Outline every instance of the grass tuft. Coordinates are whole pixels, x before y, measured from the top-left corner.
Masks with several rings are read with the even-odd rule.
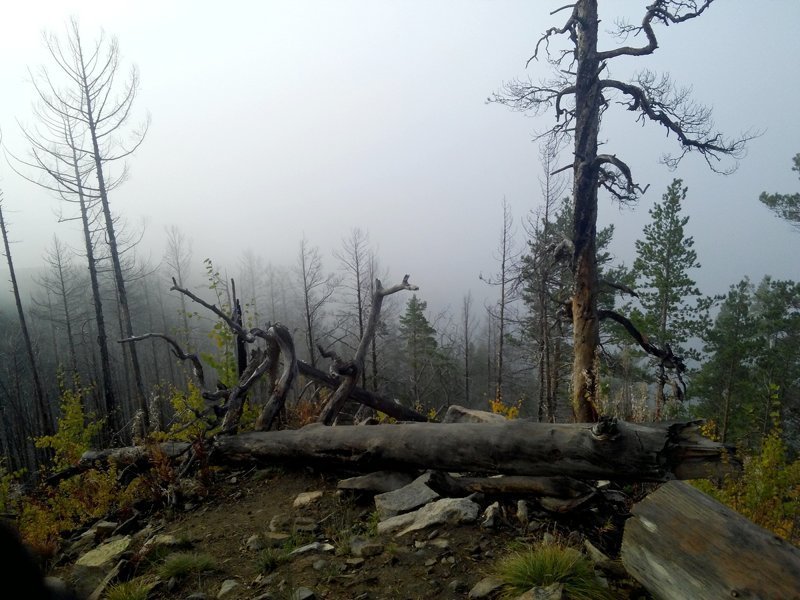
[[[147,600],[152,585],[145,583],[139,579],[135,579],[127,582],[122,582],[109,587],[106,591],[104,598],[107,600]]]
[[[591,562],[576,549],[554,544],[547,544],[514,552],[498,561],[495,567],[496,574],[506,585],[504,598],[514,598],[535,587],[545,587],[555,583],[562,583],[567,597],[576,600],[613,600],[613,596],[596,577]]]
[[[214,570],[215,568],[215,563],[212,557],[206,554],[198,553],[174,553],[167,557],[159,570],[159,575],[164,579],[169,579],[173,577],[182,578],[191,574]]]
[[[265,574],[269,574],[276,569],[290,560],[289,553],[291,550],[285,548],[266,548],[259,553],[258,560],[258,566],[261,572]]]

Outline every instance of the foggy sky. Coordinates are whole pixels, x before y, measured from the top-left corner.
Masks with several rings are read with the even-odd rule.
[[[548,14],[564,2],[478,1],[226,2],[170,1],[33,1],[5,6],[0,27],[0,121],[4,144],[17,154],[26,151],[16,120],[31,125],[33,93],[26,68],[48,63],[41,39],[43,29],[62,33],[68,16],[78,16],[85,41],[96,39],[100,28],[119,39],[125,69],[134,62],[140,70],[141,87],[133,123],[151,113],[149,137],[129,161],[130,179],[110,196],[113,211],[133,226],[147,222],[140,252],[157,263],[163,255],[165,226],[176,225],[193,240],[195,273],[206,256],[236,272],[238,251],[250,250],[275,264],[293,265],[302,235],[323,251],[328,269],[336,266],[332,253],[353,226],[367,230],[392,283],[408,273],[434,307],[457,306],[466,290],[487,294],[477,275],[495,272],[504,197],[516,215],[518,242],[525,238],[519,223],[540,204],[538,149],[531,136],[553,125],[552,112],[532,119],[485,100],[512,77],[544,78],[551,72],[545,62],[526,64],[542,31],[565,20],[566,13]],[[794,0],[766,2],[719,0],[699,20],[657,30],[660,47],[652,57],[615,59],[610,65],[613,78],[626,80],[639,68],[669,72],[678,84],[692,87],[696,101],[713,106],[716,125],[732,137],[747,130],[761,130],[734,176],[714,175],[699,156],[689,155],[674,173],[658,162],[663,153],[678,150],[676,141],[654,125],[640,127],[622,107],[608,111],[601,134],[604,152],[618,155],[631,166],[638,182],[651,187],[634,211],[601,199],[600,224],[616,224],[613,254],[630,265],[648,210],[676,176],[690,188],[685,206],[702,270],[695,274],[703,293],[721,293],[744,276],[800,279],[797,255],[800,236],[758,203],[759,192],[796,192],[800,187],[790,159],[800,150],[800,121],[795,113],[800,93],[800,38],[796,33],[800,4]],[[58,204],[48,193],[22,180],[0,161],[0,182],[15,244],[12,249],[18,269],[38,267],[54,233],[79,249],[77,223],[57,223]],[[617,15],[638,23],[647,1],[601,1],[602,28],[610,29]]]

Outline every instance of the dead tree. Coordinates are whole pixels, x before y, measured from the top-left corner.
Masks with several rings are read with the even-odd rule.
[[[148,122],[131,134],[130,146],[122,147],[117,140],[128,122],[137,93],[139,80],[136,68],[132,69],[129,78],[118,91],[120,95],[115,97],[120,67],[119,47],[115,38],[107,42],[103,37],[87,48],[82,41],[77,20],[73,19],[69,22],[64,42],[54,35],[48,35],[45,39],[47,50],[64,80],[64,87],[60,89],[57,82],[46,69],[42,69],[41,76],[34,84],[40,100],[50,113],[51,122],[61,122],[66,125],[77,124],[86,134],[86,144],[72,140],[70,148],[85,158],[97,180],[94,196],[99,202],[114,275],[124,334],[129,338],[134,335],[114,216],[110,209],[109,192],[114,185],[107,172],[110,162],[120,162],[133,153],[143,141]],[[141,371],[135,346],[131,346],[130,355],[139,409],[145,430],[147,427],[147,409]],[[89,171],[82,171],[77,178],[84,184]]]
[[[169,344],[174,355],[181,360],[191,362],[194,374],[206,400],[213,404],[206,412],[223,414],[222,431],[225,435],[237,432],[246,394],[260,378],[267,375],[271,382],[270,395],[256,420],[256,429],[263,432],[270,429],[283,406],[293,382],[299,373],[335,390],[332,399],[342,398],[341,403],[349,397],[399,420],[426,421],[425,417],[415,411],[354,386],[359,375],[353,369],[354,376],[330,376],[312,366],[297,360],[292,336],[286,327],[276,323],[263,330],[259,328],[244,329],[236,314],[228,315],[215,305],[207,302],[189,290],[181,287],[174,278],[171,290],[178,292],[213,313],[227,325],[242,345],[263,341],[266,348],[255,347],[250,353],[234,387],[213,391],[207,390],[203,366],[197,354],[185,352],[176,340],[163,333],[148,333],[123,339],[118,341],[128,344],[158,337]],[[377,280],[378,293],[373,297],[373,310],[360,346],[361,368],[378,317],[383,297],[403,289],[417,289],[408,283],[407,275],[401,284],[385,290]],[[336,413],[329,403],[324,409],[334,417]],[[224,400],[224,407],[216,404]],[[240,355],[247,356],[245,348]]]
[[[0,232],[3,238],[4,252],[6,257],[21,330],[32,375],[36,400],[35,410],[38,414],[39,430],[42,435],[52,435],[54,431],[53,422],[49,407],[47,403],[41,382],[31,339],[27,325],[18,287],[8,238],[8,234],[2,211],[2,192],[0,192]]]
[[[640,25],[620,24],[615,32],[622,38],[643,34],[647,41],[640,46],[621,46],[607,50],[598,50],[598,0],[577,0],[554,11],[571,10],[562,27],[551,27],[539,39],[531,60],[545,56],[557,74],[555,80],[538,84],[527,81],[513,81],[491,99],[518,110],[539,113],[554,107],[557,123],[549,132],[574,141],[573,164],[555,172],[572,168],[574,210],[571,265],[573,280],[571,307],[573,334],[572,405],[576,421],[597,420],[599,324],[602,316],[598,314],[597,228],[598,189],[602,187],[621,203],[633,202],[645,189],[636,184],[628,165],[615,155],[598,153],[598,137],[602,114],[613,104],[612,100],[637,115],[637,121],[655,123],[677,138],[681,148],[678,155],[665,158],[665,162],[673,168],[688,152],[697,151],[713,170],[725,172],[718,162],[724,156],[740,157],[750,136],[746,134],[732,141],[713,129],[710,109],[693,102],[686,90],[676,88],[668,77],[659,77],[648,71],[640,72],[630,84],[607,77],[608,63],[615,58],[650,55],[659,47],[653,26],[679,24],[701,15],[714,0],[655,0],[648,6]],[[551,49],[551,42],[565,34],[570,41],[566,49]]]
[[[353,359],[347,363],[343,363],[337,358],[334,362],[334,367],[341,380],[340,384],[323,409],[320,414],[319,421],[330,426],[334,421],[345,402],[350,396],[356,384],[364,369],[366,355],[373,338],[379,320],[382,303],[385,297],[403,290],[417,291],[419,287],[408,283],[409,275],[405,275],[401,283],[384,289],[380,281],[376,279],[375,290],[373,294],[371,308],[367,324]]]
[[[718,476],[735,471],[737,464],[726,447],[702,436],[696,422],[641,424],[626,423],[604,418],[596,424],[551,424],[517,420],[494,423],[420,423],[366,426],[348,426],[326,427],[317,422],[298,430],[247,433],[216,438],[214,447],[216,459],[222,462],[287,462],[356,469],[361,471],[427,469],[444,471],[551,477],[560,476],[589,480],[606,479],[637,481],[660,481]]]

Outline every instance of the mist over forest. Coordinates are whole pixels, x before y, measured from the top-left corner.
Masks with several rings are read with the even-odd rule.
[[[92,7],[43,22],[21,12],[16,51],[0,71],[9,96],[0,105],[4,160],[0,167],[0,213],[7,292],[0,296],[0,472],[38,474],[59,453],[52,437],[73,418],[96,446],[127,445],[195,418],[221,436],[246,428],[285,429],[317,420],[325,424],[441,419],[452,404],[543,423],[595,422],[606,416],[637,423],[705,419],[707,435],[754,458],[773,442],[790,464],[800,451],[800,292],[796,257],[800,232],[800,125],[788,113],[798,94],[798,73],[779,56],[797,56],[797,3],[654,2],[646,3],[597,3],[582,0],[563,12],[548,3],[413,3],[353,3],[341,9],[264,6],[218,37],[208,5],[164,6],[160,22],[125,8]],[[751,34],[755,15],[778,25]],[[288,380],[280,407],[267,408]],[[583,33],[584,22],[594,23],[596,39]]]

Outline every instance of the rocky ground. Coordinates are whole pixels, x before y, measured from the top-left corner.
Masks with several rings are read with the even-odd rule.
[[[538,503],[514,497],[441,499],[422,484],[425,478],[401,492],[379,497],[377,505],[371,492],[336,489],[341,477],[309,470],[255,469],[245,470],[221,470],[214,473],[215,483],[201,495],[185,494],[174,507],[100,523],[78,536],[56,563],[53,574],[75,586],[84,597],[105,598],[114,582],[130,580],[150,588],[148,599],[304,599],[370,599],[491,598],[501,591],[490,581],[494,564],[502,556],[527,544],[557,541],[578,547],[595,562],[598,575],[606,580],[615,598],[648,598],[645,593],[626,573],[617,559],[627,502],[635,499],[635,490],[610,490],[593,501],[565,515],[544,511]],[[203,570],[170,576],[164,566],[177,553],[207,556]],[[561,590],[539,591],[537,598],[561,598]],[[388,515],[422,505],[422,510],[392,517]],[[385,481],[377,485],[389,489],[407,482]]]

